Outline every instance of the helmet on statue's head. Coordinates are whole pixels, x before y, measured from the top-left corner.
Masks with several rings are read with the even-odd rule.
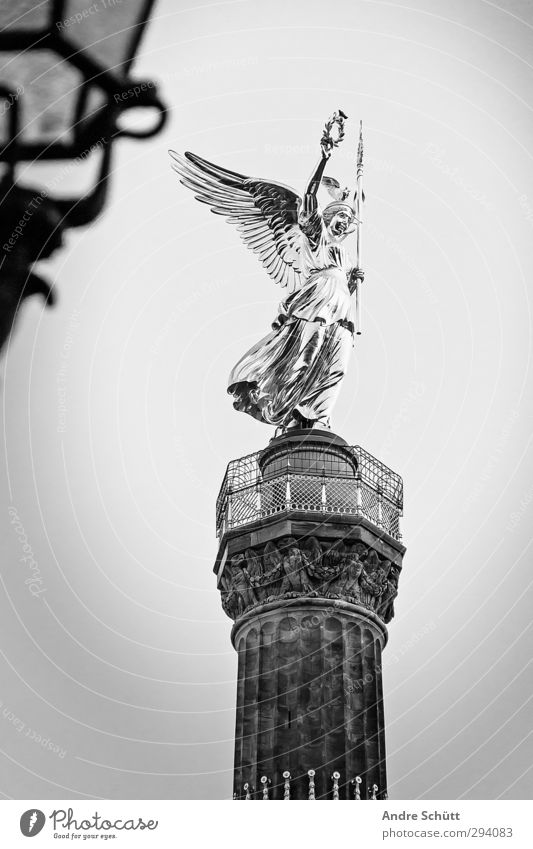
[[[357,225],[357,220],[354,209],[350,204],[343,201],[334,201],[326,206],[323,212],[323,217],[325,225],[329,229],[333,236],[343,237],[355,230]]]
[[[340,212],[347,212],[350,216],[350,221],[356,221],[355,209],[349,203],[342,201],[333,201],[326,206],[323,211],[323,216],[326,224],[337,214]]]

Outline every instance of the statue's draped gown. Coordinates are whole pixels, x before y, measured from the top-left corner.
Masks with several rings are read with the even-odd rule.
[[[304,419],[329,427],[329,416],[346,370],[353,343],[354,319],[352,298],[348,286],[348,275],[352,268],[341,241],[332,239],[327,232],[321,213],[317,210],[308,216],[300,215],[299,222],[301,233],[300,262],[303,285],[280,304],[277,318],[272,325],[273,330],[249,350],[236,365],[230,374],[228,392],[234,395],[234,407],[272,425],[286,425],[292,420]]]

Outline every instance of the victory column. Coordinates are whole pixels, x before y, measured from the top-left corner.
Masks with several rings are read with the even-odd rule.
[[[346,115],[338,110],[326,124],[320,143],[321,157],[302,198],[282,184],[246,176],[215,165],[191,153],[171,153],[181,182],[215,213],[235,224],[245,244],[257,255],[271,278],[287,292],[267,335],[243,355],[230,374],[228,386],[235,408],[277,428],[266,449],[230,462],[217,501],[217,533],[220,543],[215,568],[224,611],[234,621],[231,640],[238,653],[237,707],[233,798],[245,800],[290,799],[387,799],[381,654],[387,640],[387,624],[392,620],[403,556],[399,524],[403,506],[402,478],[359,446],[350,446],[330,429],[330,417],[361,322],[361,215],[363,203],[363,142],[360,128],[354,194],[324,173],[333,150],[344,140]],[[317,197],[322,185],[334,199],[321,210]],[[356,262],[352,262],[343,242],[354,233]]]

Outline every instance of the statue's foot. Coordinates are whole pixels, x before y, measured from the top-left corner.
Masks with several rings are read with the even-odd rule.
[[[302,427],[302,421],[294,416],[283,429],[284,433],[285,432],[292,429],[301,429]]]
[[[295,408],[292,412],[292,417],[286,426],[286,430],[295,428],[300,429],[311,429],[317,425],[318,420],[305,417],[299,409]]]
[[[297,408],[292,412],[292,416],[288,423],[282,427],[282,431],[286,432],[293,429],[304,429],[309,430],[314,429],[331,431],[329,417],[325,417],[317,419],[312,419],[306,418]]]

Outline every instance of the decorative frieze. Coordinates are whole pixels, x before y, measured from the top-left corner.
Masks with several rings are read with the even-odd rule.
[[[374,612],[387,624],[394,615],[394,600],[398,593],[399,565],[379,554],[376,550],[360,541],[350,543],[339,539],[333,543],[320,541],[316,536],[308,536],[300,540],[287,536],[274,541],[270,540],[262,547],[251,547],[233,556],[226,562],[220,580],[223,609],[234,620],[258,606],[273,601],[307,597],[313,598],[340,599],[366,608]]]

